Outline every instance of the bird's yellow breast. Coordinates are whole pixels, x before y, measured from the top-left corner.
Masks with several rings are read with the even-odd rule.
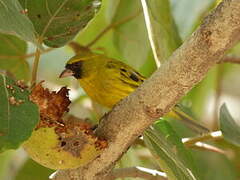
[[[121,100],[127,96],[136,89],[132,87],[125,84],[122,80],[120,72],[119,72],[114,69],[110,69],[102,68],[97,71],[89,77],[87,78],[79,79],[80,85],[92,100],[93,100],[100,104],[110,108],[112,107]]]

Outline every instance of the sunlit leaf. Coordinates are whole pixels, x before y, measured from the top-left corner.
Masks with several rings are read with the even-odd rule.
[[[105,0],[106,6],[105,14],[105,18],[109,24],[110,23],[112,22],[116,12],[118,9],[119,4],[121,0],[116,0],[114,1],[110,1],[106,2]]]
[[[30,70],[29,65],[25,58],[25,56],[27,49],[27,45],[25,41],[21,40],[15,36],[12,35],[0,34],[0,69],[9,71],[16,79],[21,79],[28,80],[30,75]]]
[[[24,8],[28,10],[27,14],[34,26],[39,37],[43,38],[45,44],[51,47],[59,47],[65,45],[68,41],[72,40],[79,31],[84,28],[93,17],[100,6],[100,1],[92,0],[42,0],[35,1],[23,0],[19,0],[21,4]]]
[[[193,180],[197,179],[197,170],[195,169],[195,165],[190,153],[190,152],[185,149],[180,139],[176,133],[167,122],[162,120],[155,124],[152,129],[148,129],[144,134],[144,139],[147,146],[151,151],[159,165],[162,169],[166,172],[169,179],[184,180]]]
[[[94,50],[109,56],[110,57],[114,58],[119,59],[119,54],[116,49],[113,40],[113,31],[112,33],[113,27],[107,29],[107,31],[105,30],[110,24],[111,26],[111,22],[105,17],[108,10],[107,6],[108,7],[113,1],[103,0],[102,3],[101,8],[97,14],[89,24],[83,31],[81,31],[77,37],[77,42],[78,42],[83,45],[89,45],[90,42],[91,44],[90,48],[91,46],[92,50]],[[97,38],[102,31],[106,31],[99,37],[98,41],[93,42],[92,44],[92,41]]]
[[[0,32],[4,33],[17,35],[19,37],[24,40],[36,43],[35,32],[33,25],[26,15],[27,11],[24,10],[19,3],[18,0],[0,0],[0,20],[1,24],[0,28]]]
[[[181,43],[181,39],[180,38],[173,18],[171,12],[170,4],[168,0],[142,0],[142,4],[144,9],[144,13],[148,30],[149,36],[152,41],[152,48],[155,53],[155,55],[160,62],[166,60],[172,53],[175,49],[179,47]]]
[[[121,54],[124,60],[129,62],[130,65],[135,66],[135,68],[139,68],[145,61],[149,55],[149,52],[151,52],[150,45],[148,38],[147,31],[145,25],[144,17],[142,13],[141,1],[134,1],[122,0],[118,3],[111,1],[113,7],[115,4],[115,14],[112,19],[112,23],[122,21],[120,22],[126,21],[114,28],[114,41],[117,48]]]
[[[220,113],[220,128],[222,132],[225,139],[230,142],[238,146],[240,146],[240,125],[237,124],[232,117],[229,112],[225,103],[221,106]]]
[[[0,113],[0,152],[9,149],[16,149],[24,141],[31,135],[32,131],[38,122],[39,118],[39,114],[37,106],[29,100],[29,92],[25,89],[21,88],[18,83],[1,74],[0,75],[0,100],[1,104]]]

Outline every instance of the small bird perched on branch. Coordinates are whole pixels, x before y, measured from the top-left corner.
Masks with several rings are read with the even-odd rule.
[[[60,78],[71,76],[74,76],[78,81],[80,85],[91,99],[101,105],[111,108],[121,100],[126,97],[143,83],[146,78],[138,72],[128,65],[122,62],[112,58],[110,58],[102,54],[94,53],[86,49],[79,52],[66,63],[65,70],[60,74]],[[185,120],[188,125],[199,132],[208,132],[208,129],[204,127],[196,122],[188,115],[184,112],[181,109],[177,104],[173,109],[168,115],[176,118]]]

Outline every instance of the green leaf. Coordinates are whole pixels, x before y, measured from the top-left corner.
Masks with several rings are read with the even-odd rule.
[[[36,43],[35,32],[33,25],[26,15],[25,14],[23,9],[18,1],[19,0],[0,0],[0,20],[1,24],[0,28],[0,32],[9,34],[13,34],[24,40]]]
[[[30,137],[32,131],[38,122],[39,120],[39,114],[37,105],[36,105],[29,100],[29,92],[25,89],[20,88],[15,82],[4,75],[0,74],[0,100],[1,104],[0,113],[0,152],[9,149],[14,149],[18,148],[21,143],[26,140]]]
[[[240,171],[234,167],[234,165],[231,159],[221,154],[209,152],[210,151],[194,151],[194,156],[198,165],[201,176],[201,180],[238,180],[239,178],[239,176],[237,176],[237,172]],[[237,164],[239,164],[239,161],[237,161]],[[238,157],[237,155],[234,157]]]
[[[150,150],[156,159],[161,168],[166,172],[169,179],[182,180],[193,180],[197,179],[197,171],[193,160],[190,152],[186,150],[180,139],[176,133],[166,121],[162,120],[153,125],[152,129],[147,129],[144,134],[144,140],[147,146]]]
[[[230,114],[227,108],[226,104],[223,104],[220,109],[220,128],[222,132],[225,139],[230,142],[238,146],[240,146],[240,127],[234,120]]]
[[[156,52],[156,56],[160,62],[165,60],[171,55],[173,51],[181,45],[181,40],[173,18],[171,14],[171,10],[169,1],[167,0],[149,0],[145,1],[142,1],[143,7],[144,7],[144,11],[145,19],[149,20],[149,26],[146,22],[148,29],[149,27],[149,36],[151,37],[152,41],[152,46],[155,48],[151,48]],[[147,7],[144,6],[146,5]]]
[[[0,154],[0,179],[3,180],[7,179],[7,178],[11,179],[8,177],[11,177],[12,173],[12,171],[10,175],[10,172],[12,168],[12,163],[11,163],[15,154],[15,151],[9,150],[11,151],[5,151],[5,152]]]
[[[113,4],[113,2],[113,1],[103,0],[102,3],[101,8],[97,14],[84,30],[80,32],[76,39],[80,44],[85,45],[89,45],[99,34],[100,33],[108,27],[111,22],[109,22],[110,20],[106,18],[107,12],[107,11],[111,11],[111,13],[115,14],[114,8],[109,5],[109,4]],[[99,40],[92,44],[91,49],[91,50],[106,54],[107,56],[112,58],[121,59],[121,57],[118,51],[116,50],[115,45],[113,41],[113,29],[115,28],[111,27],[113,28],[108,29],[104,35],[99,38]],[[118,0],[114,1],[116,4]]]
[[[113,1],[105,1],[106,7],[105,14],[105,18],[108,23],[111,23],[112,22],[115,15],[118,9],[119,4],[121,0],[117,0]]]
[[[42,166],[34,161],[30,159],[28,159],[21,169],[19,171],[15,179],[16,180],[45,180],[49,179],[49,177],[54,171],[45,167]]]
[[[57,47],[64,46],[68,41],[72,40],[79,31],[85,27],[88,23],[94,16],[96,11],[99,7],[101,1],[91,0],[39,0],[35,1],[23,0],[19,0],[23,7],[29,10],[27,14],[34,26],[39,37],[43,39],[46,45],[52,47]]]
[[[117,26],[113,29],[114,41],[117,49],[120,53],[125,62],[127,61],[129,65],[133,66],[138,69],[140,67],[144,64],[151,51],[146,28],[143,14],[141,13],[142,9],[140,1],[121,0],[120,2],[111,1],[112,5],[108,5],[116,11],[114,17],[111,13],[112,18],[110,17],[107,19],[112,19],[112,23],[117,23],[122,22]],[[115,8],[113,8],[114,6],[115,4]]]
[[[20,79],[29,80],[30,74],[30,70],[29,65],[25,58],[24,57],[26,53],[27,49],[27,45],[25,41],[21,40],[15,36],[3,34],[0,34],[0,69],[9,71],[16,79]]]

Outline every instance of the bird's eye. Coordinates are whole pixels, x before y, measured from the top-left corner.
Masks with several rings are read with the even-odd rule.
[[[127,70],[123,68],[119,69],[123,72],[127,72]]]
[[[74,77],[76,77],[78,79],[82,77],[82,62],[78,62],[71,64],[67,64],[65,68],[68,69],[69,69],[74,72]]]

